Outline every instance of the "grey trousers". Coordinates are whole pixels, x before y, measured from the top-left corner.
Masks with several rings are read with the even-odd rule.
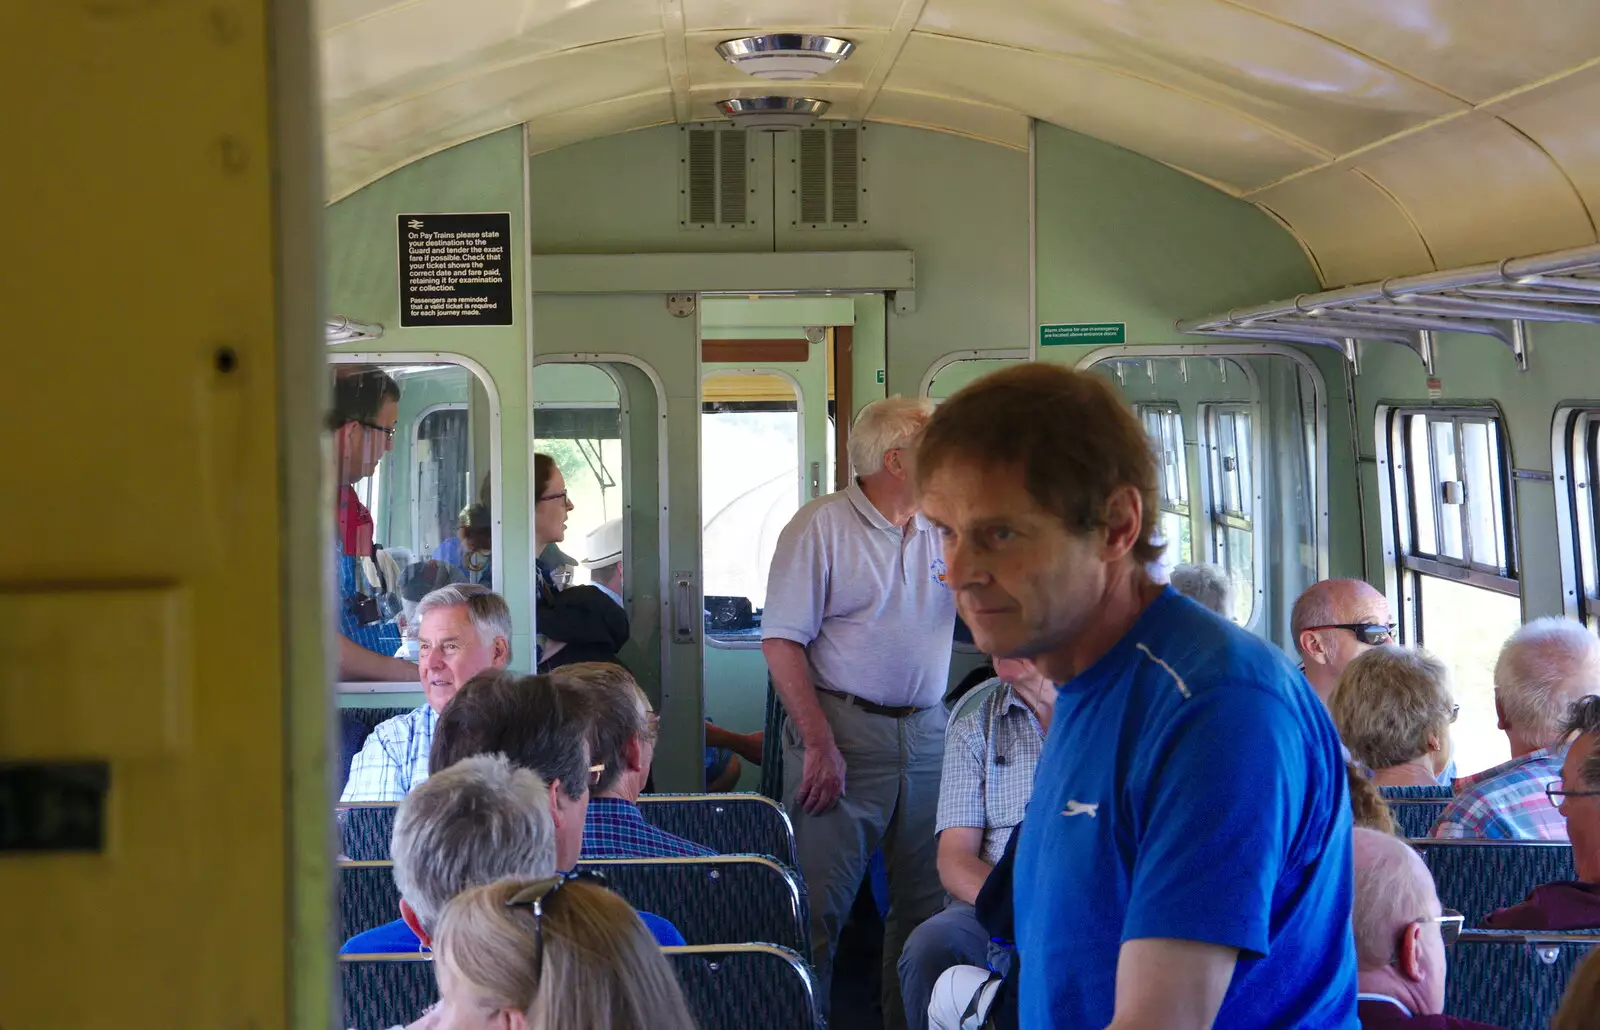
[[[908,936],[917,925],[940,910],[946,898],[936,868],[935,824],[947,714],[940,705],[901,719],[867,713],[837,697],[819,692],[818,698],[846,765],[845,793],[831,810],[813,817],[794,803],[803,772],[804,747],[792,723],[784,727],[785,801],[794,824],[800,865],[809,896],[814,967],[823,1006],[827,1008],[832,980],[832,956],[874,849],[881,846],[886,860],[890,898],[883,951],[882,999],[886,1030],[899,1030],[905,1025],[897,963]]]
[[[990,941],[988,933],[979,922],[973,906],[952,899],[944,910],[925,921],[911,933],[899,960],[898,970],[908,1030],[927,1030],[930,1001],[936,981],[945,970],[957,965],[985,966],[989,964]]]

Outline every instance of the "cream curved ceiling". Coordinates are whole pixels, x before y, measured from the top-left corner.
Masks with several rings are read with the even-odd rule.
[[[1024,149],[1031,117],[1134,150],[1262,207],[1295,233],[1328,286],[1598,242],[1595,213],[1600,211],[1600,2],[1568,0],[319,0],[329,199],[337,199],[420,157],[495,130],[526,122],[533,153],[643,126],[716,119],[716,100],[781,92],[828,99],[835,117],[925,127]],[[807,83],[758,83],[716,57],[716,42],[761,31],[816,31],[853,39],[855,56],[825,76]]]

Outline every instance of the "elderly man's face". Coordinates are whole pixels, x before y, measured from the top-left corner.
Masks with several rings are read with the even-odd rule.
[[[1589,883],[1600,882],[1600,796],[1571,794],[1565,798],[1559,810],[1566,819],[1579,879]],[[1600,738],[1600,734],[1589,733],[1579,736],[1570,747],[1562,768],[1562,789],[1576,792],[1598,789],[1584,782],[1581,769]]]
[[[1077,638],[1094,617],[1106,587],[1109,566],[1103,541],[1095,535],[1079,536],[1069,533],[1059,517],[1039,506],[1026,489],[1019,470],[987,468],[971,461],[951,460],[934,471],[925,481],[921,505],[926,516],[938,525],[943,536],[948,581],[956,596],[958,608],[980,649],[998,658],[1031,657],[1061,648]]]
[[[1360,588],[1341,598],[1336,609],[1336,622],[1349,625],[1362,624],[1386,626],[1390,624],[1391,618],[1387,597],[1368,585],[1362,583]],[[1330,672],[1335,676],[1342,674],[1344,667],[1353,659],[1376,645],[1363,642],[1356,632],[1346,629],[1325,629],[1318,632]]]
[[[485,641],[472,623],[468,609],[464,604],[429,610],[422,620],[419,631],[419,676],[428,702],[435,712],[441,712],[462,685],[479,673],[491,668],[504,668],[509,658],[509,643],[498,637]]]

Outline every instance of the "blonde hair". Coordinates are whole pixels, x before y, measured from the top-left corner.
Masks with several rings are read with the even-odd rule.
[[[1594,1025],[1594,1013],[1600,1010],[1600,949],[1593,949],[1581,963],[1573,974],[1560,1006],[1551,1024],[1550,1030],[1587,1030]]]
[[[1379,790],[1359,767],[1348,760],[1345,765],[1353,821],[1354,825],[1390,835],[1395,835],[1396,827],[1391,809]]]
[[[535,881],[503,880],[459,894],[445,909],[435,941],[438,961],[448,966],[457,989],[470,991],[479,1005],[493,1010],[514,1009],[526,1013],[530,1030],[569,1030],[581,1027],[606,1027],[612,1030],[696,1030],[676,978],[654,938],[631,907],[618,896],[592,882],[572,880],[545,896],[537,923],[531,906],[506,907],[508,901]],[[543,942],[542,963],[536,965],[540,934]]]
[[[1453,704],[1447,667],[1427,652],[1390,644],[1373,647],[1347,663],[1328,705],[1342,739],[1355,757],[1375,771],[1400,765],[1427,753],[1429,734],[1437,734],[1443,743],[1451,718]]]

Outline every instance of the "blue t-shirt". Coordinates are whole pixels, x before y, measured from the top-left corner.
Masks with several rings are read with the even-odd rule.
[[[414,953],[424,950],[417,936],[403,920],[399,919],[356,935],[346,941],[340,949],[340,954],[393,954]],[[636,913],[661,947],[684,946],[685,940],[673,924],[654,914],[641,911]]]
[[[1108,653],[1060,689],[1017,850],[1014,906],[1021,965],[1019,1008],[1023,1027],[1103,1027],[1113,1020],[1118,950],[1127,939],[1169,938],[1213,943],[1240,949],[1239,961],[1215,1023],[1217,1030],[1300,1027],[1356,1029],[1356,965],[1350,919],[1352,900],[1351,818],[1339,740],[1330,718],[1306,681],[1276,648],[1167,588]]]

